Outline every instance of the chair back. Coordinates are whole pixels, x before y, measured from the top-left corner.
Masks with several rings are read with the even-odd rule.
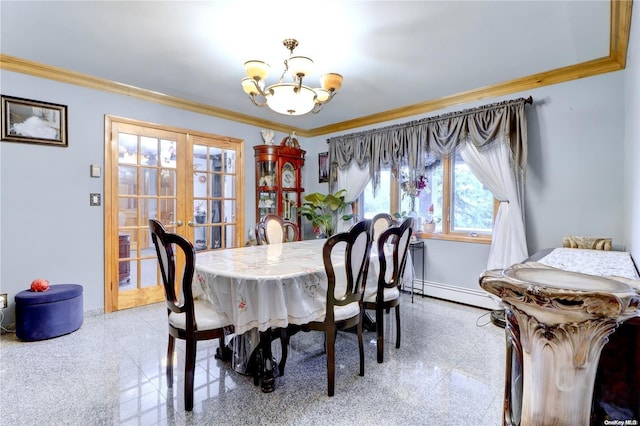
[[[165,292],[166,306],[170,312],[179,313],[186,313],[186,330],[193,330],[197,328],[194,313],[194,305],[191,287],[195,269],[195,250],[192,244],[185,238],[177,234],[168,232],[158,220],[150,219],[149,224],[152,240],[155,246]],[[180,278],[176,274],[176,253],[174,249],[181,251],[185,258],[185,266]],[[179,288],[180,294],[175,290]]]
[[[256,226],[256,239],[258,244],[274,244],[298,240],[299,232],[297,225],[289,221],[283,220],[279,215],[269,214],[264,216]]]
[[[378,239],[381,233],[393,225],[394,223],[393,217],[387,213],[378,213],[373,217],[371,226],[372,232],[372,241],[375,243]]]
[[[564,236],[563,239],[563,247],[568,248],[592,249],[599,250],[611,250],[612,238],[591,237],[569,236]]]
[[[400,286],[406,265],[408,249],[412,232],[412,218],[408,218],[398,226],[391,227],[381,233],[377,241],[378,258],[379,262],[378,289],[378,300],[384,300],[383,296],[385,288],[391,288]],[[393,249],[392,257],[390,263],[386,260],[385,247],[390,245]]]
[[[334,307],[347,305],[358,301],[362,308],[362,303],[368,270],[369,258],[371,247],[371,220],[363,220],[355,224],[348,232],[335,234],[326,241],[323,247],[323,260],[328,280],[327,295],[326,317],[325,321],[329,323],[334,321]],[[332,252],[341,243],[346,244],[344,255],[344,271],[340,271],[340,276],[345,278],[344,286],[340,286],[338,293],[336,295],[336,270],[333,263]]]

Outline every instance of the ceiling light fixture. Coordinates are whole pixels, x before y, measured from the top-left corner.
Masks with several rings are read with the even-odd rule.
[[[263,61],[257,60],[246,61],[244,65],[247,75],[241,82],[244,92],[248,94],[253,104],[259,107],[269,106],[273,111],[287,115],[303,115],[311,112],[315,113],[319,112],[324,104],[330,101],[341,87],[343,78],[340,74],[328,73],[321,76],[320,80],[321,88],[311,88],[303,84],[303,78],[310,74],[313,63],[312,59],[302,56],[293,56],[293,51],[298,45],[298,41],[294,39],[284,39],[283,44],[290,52],[289,58],[284,61],[284,70],[278,82],[269,86],[265,90],[265,79],[268,74],[270,66]],[[293,82],[289,83],[284,82],[284,76],[290,71]],[[262,97],[265,101],[259,100],[258,96]]]

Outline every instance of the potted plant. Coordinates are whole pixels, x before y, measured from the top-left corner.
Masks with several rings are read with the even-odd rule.
[[[410,212],[406,211],[403,211],[401,212],[397,212],[393,214],[393,216],[395,219],[396,223],[400,224],[401,223],[410,216],[407,214]]]
[[[347,215],[343,214],[349,203],[345,202],[346,189],[342,189],[333,194],[324,194],[317,192],[305,195],[303,204],[300,211],[301,215],[310,221],[315,232],[321,237],[327,237],[335,233],[338,217],[344,220],[349,220],[353,218],[352,214]]]
[[[436,223],[434,218],[432,217],[427,217],[424,222],[423,227],[425,233],[431,233],[435,232]]]
[[[434,217],[434,208],[432,203],[428,210],[428,214],[425,219],[423,226],[424,232],[428,233],[432,233],[435,232],[436,225],[439,221],[439,218]]]

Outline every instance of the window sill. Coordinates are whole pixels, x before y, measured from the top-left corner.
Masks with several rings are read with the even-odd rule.
[[[422,232],[418,232],[414,234],[417,238],[424,239],[444,240],[449,241],[454,241],[475,243],[486,244],[491,244],[492,240],[492,236],[480,235],[475,237],[466,235],[458,234],[427,233]]]

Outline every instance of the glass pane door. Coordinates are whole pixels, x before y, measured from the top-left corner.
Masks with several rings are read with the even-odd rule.
[[[236,150],[223,147],[193,143],[193,215],[188,224],[193,228],[193,238],[196,251],[235,247],[239,246],[239,238],[238,233],[242,231],[238,225],[238,216],[237,166],[238,156]]]
[[[164,300],[164,293],[159,272],[155,250],[150,234],[148,223],[150,218],[158,218],[170,232],[177,232],[180,225],[178,191],[181,177],[178,172],[178,157],[185,148],[180,146],[184,138],[178,134],[128,124],[118,123],[112,134],[112,144],[118,154],[113,156],[113,165],[117,173],[117,187],[112,197],[117,200],[117,233],[118,237],[117,286],[111,299],[116,310]]]
[[[242,141],[226,137],[196,136],[122,119],[108,120],[110,131],[105,154],[105,312],[157,302],[165,299],[155,249],[149,232],[148,219],[158,219],[168,231],[180,234],[191,241],[197,251],[236,247],[243,243],[244,216],[238,201],[244,198],[242,168],[238,166],[242,153]],[[178,258],[177,270],[181,272],[183,259]]]

